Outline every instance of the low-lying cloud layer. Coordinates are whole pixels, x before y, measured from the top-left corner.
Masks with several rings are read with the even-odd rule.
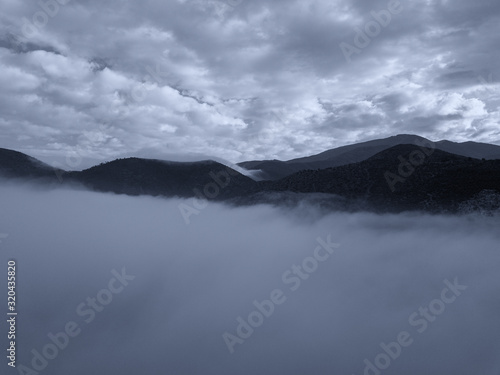
[[[64,190],[47,191],[4,184],[0,189],[0,233],[7,234],[0,244],[2,269],[11,258],[18,260],[18,364],[33,369],[33,350],[52,356],[50,334],[59,337],[61,347],[54,359],[49,359],[40,374],[274,374],[379,374],[473,374],[496,375],[500,372],[500,323],[498,218],[405,215],[341,214],[319,215],[314,208],[280,209],[264,206],[233,208],[211,203],[186,226],[178,208],[181,201]],[[74,334],[67,343],[60,334],[71,322],[67,331]],[[38,357],[34,366],[43,367],[44,361]],[[6,337],[4,324],[0,337]]]

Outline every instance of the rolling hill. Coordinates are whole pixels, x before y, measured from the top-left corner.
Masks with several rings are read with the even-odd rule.
[[[279,162],[272,164],[282,172],[281,166],[286,165],[288,175],[278,180],[256,181],[220,163],[210,160],[195,162],[174,162],[150,159],[132,158],[120,159],[98,165],[85,170],[68,172],[53,168],[27,155],[12,150],[0,149],[0,176],[4,179],[15,179],[53,185],[80,186],[93,191],[121,194],[204,199],[228,202],[236,204],[276,203],[281,204],[313,199],[320,205],[327,204],[331,209],[364,210],[380,212],[397,212],[418,210],[432,212],[456,212],[500,209],[500,159],[496,158],[497,146],[470,142],[464,143],[440,142],[436,144],[416,136],[396,136],[389,139],[369,142],[328,151],[308,158],[296,159],[293,163]],[[388,143],[396,143],[405,140],[413,142],[386,147]],[[458,151],[461,155],[444,151],[439,147]],[[323,168],[336,163],[341,165]],[[303,168],[293,173],[293,168]]]
[[[302,170],[309,169],[322,169],[346,165],[363,161],[373,156],[382,151],[394,146],[405,144],[413,144],[420,145],[448,152],[457,155],[482,159],[500,159],[500,146],[482,143],[471,142],[459,143],[444,141],[434,142],[419,136],[402,134],[383,139],[379,139],[340,147],[326,151],[316,155],[285,161],[274,160],[254,161],[243,162],[238,164],[242,167],[251,170],[260,171],[257,175],[261,180],[277,180]]]

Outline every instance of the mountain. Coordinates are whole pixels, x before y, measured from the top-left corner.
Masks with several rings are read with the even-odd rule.
[[[265,190],[279,192],[290,191],[298,193],[320,193],[333,194],[347,199],[358,206],[381,212],[398,212],[406,210],[445,211],[456,212],[461,204],[489,191],[495,194],[500,194],[500,160],[481,160],[453,154],[436,149],[420,147],[410,143],[410,145],[398,145],[378,153],[364,161],[338,167],[318,170],[304,170],[277,181],[262,182]]]
[[[258,185],[255,181],[224,165],[214,161],[186,162],[170,162],[158,160],[134,158],[126,158],[113,161],[79,172],[67,172],[62,177],[72,182],[77,182],[95,191],[112,192],[120,194],[189,197],[199,196],[209,199],[221,200],[244,194],[248,194],[256,191]]]
[[[263,180],[277,180],[302,170],[311,169],[322,169],[340,166],[360,162],[369,158],[382,151],[394,146],[404,144],[411,144],[422,145],[458,155],[482,159],[500,159],[500,146],[473,142],[457,143],[446,141],[433,142],[425,138],[419,136],[402,134],[383,139],[379,139],[345,146],[329,150],[316,155],[285,161],[274,160],[254,161],[243,162],[238,165],[249,170],[255,170],[260,172],[256,176]]]
[[[500,159],[500,146],[490,144],[471,142],[457,143],[444,140],[442,141],[436,142],[436,148],[440,150],[455,154],[474,158],[479,159],[483,159],[483,158],[487,160]]]
[[[400,144],[384,149],[361,161],[328,168],[304,169],[278,180],[256,181],[220,163],[210,160],[190,163],[134,158],[119,159],[81,171],[68,172],[53,168],[31,157],[15,151],[0,149],[0,174],[4,179],[14,178],[54,184],[78,185],[94,191],[133,195],[144,195],[188,198],[193,197],[245,205],[263,203],[296,205],[306,201],[328,210],[341,210],[385,212],[420,211],[435,212],[495,212],[500,209],[500,159],[489,160],[454,154],[438,149],[437,145],[412,136],[406,139],[419,143]],[[348,146],[341,151],[333,150],[312,157],[313,162],[295,161],[300,165],[307,166],[322,162],[324,157],[345,160],[351,155],[353,159],[362,158],[386,144],[373,142],[368,145],[364,144],[356,148]],[[466,155],[495,157],[496,146],[467,143],[455,144],[450,142],[440,142],[443,147],[455,149]],[[401,136],[390,141],[402,140]]]
[[[2,148],[0,148],[0,175],[4,177],[11,178],[38,179],[36,180],[52,180],[58,173],[62,173],[62,170],[52,167],[34,158],[19,152]]]
[[[158,160],[133,158],[121,159],[93,167],[83,171],[69,172],[54,168],[36,159],[19,152],[0,148],[0,176],[9,179],[13,178],[52,184],[60,184],[81,185],[93,191],[110,192],[119,194],[138,195],[193,197],[197,196],[207,199],[222,200],[241,195],[254,193],[258,188],[257,183],[250,178],[222,164],[213,161],[187,162],[170,162]]]

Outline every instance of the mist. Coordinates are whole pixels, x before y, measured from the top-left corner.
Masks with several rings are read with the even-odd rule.
[[[49,190],[4,183],[0,188],[0,232],[9,236],[0,238],[1,278],[6,279],[7,260],[17,260],[17,367],[8,373],[61,375],[114,374],[319,374],[374,375],[471,374],[498,375],[500,371],[500,279],[499,218],[475,216],[435,216],[420,214],[380,215],[365,213],[323,213],[310,206],[279,208],[266,205],[237,208],[211,202],[186,224],[178,208],[185,200],[126,196],[65,189]],[[5,347],[7,334],[5,323],[0,333]]]

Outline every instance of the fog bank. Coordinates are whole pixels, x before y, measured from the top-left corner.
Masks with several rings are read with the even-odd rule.
[[[499,218],[450,217],[413,214],[389,215],[334,213],[322,216],[312,208],[280,209],[264,205],[236,209],[210,202],[187,226],[178,208],[183,200],[121,196],[69,190],[43,190],[4,184],[0,187],[0,233],[9,235],[0,239],[1,278],[6,279],[7,260],[16,259],[18,307],[17,370],[8,368],[8,373],[21,373],[19,365],[41,374],[256,374],[411,374],[497,375],[500,371],[500,281]],[[44,356],[43,349],[71,322],[75,323],[73,334],[53,358],[33,362],[34,350]],[[5,346],[7,333],[3,323],[0,333]]]

